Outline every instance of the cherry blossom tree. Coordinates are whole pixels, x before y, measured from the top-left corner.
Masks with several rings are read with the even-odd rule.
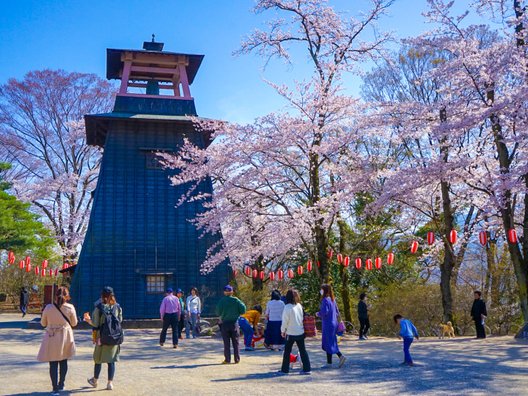
[[[12,79],[0,87],[0,155],[14,166],[9,178],[18,199],[32,203],[32,208],[46,219],[58,243],[64,260],[72,260],[76,258],[86,230],[92,201],[91,191],[95,188],[101,154],[97,149],[86,144],[83,116],[89,113],[104,112],[111,108],[112,97],[111,86],[93,74],[70,73],[60,70],[43,70],[28,73],[22,80]]]
[[[213,197],[195,196],[191,187],[184,199],[207,199],[207,211],[196,220],[205,232],[223,232],[223,245],[213,247],[203,267],[203,272],[208,272],[228,257],[234,267],[260,260],[283,261],[296,256],[306,257],[319,264],[318,270],[323,281],[329,281],[328,260],[329,234],[340,211],[346,209],[355,192],[367,188],[363,153],[358,148],[364,138],[361,122],[364,107],[358,101],[342,93],[340,78],[343,73],[357,71],[361,63],[376,56],[387,39],[387,35],[375,35],[374,40],[366,41],[367,31],[386,10],[392,1],[373,0],[371,9],[358,19],[347,19],[328,6],[326,1],[306,0],[259,0],[255,12],[276,11],[280,17],[269,22],[268,29],[255,31],[243,42],[239,54],[254,52],[268,59],[277,58],[292,62],[291,46],[299,46],[306,51],[313,73],[309,79],[297,82],[291,87],[269,82],[288,103],[288,110],[262,117],[250,125],[237,125],[224,123],[200,124],[206,130],[212,130],[216,141],[205,151],[186,143],[178,156],[164,155],[166,164],[181,170],[172,182],[177,185],[188,183],[193,187],[210,177],[214,182],[215,193]]]

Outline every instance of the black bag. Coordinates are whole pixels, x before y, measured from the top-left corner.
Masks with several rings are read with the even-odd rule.
[[[99,328],[101,344],[113,346],[122,344],[124,339],[123,329],[122,328],[121,323],[115,314],[113,309],[107,310],[102,304],[98,304],[98,308],[105,319]]]

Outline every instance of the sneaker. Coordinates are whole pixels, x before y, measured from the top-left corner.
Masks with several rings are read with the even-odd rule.
[[[366,340],[366,337],[359,337],[359,340]]]
[[[322,366],[321,365],[321,369],[331,369],[333,367],[331,363],[327,363]]]
[[[177,349],[178,347],[177,343],[176,345],[175,343],[173,346],[174,349]]]
[[[164,343],[160,343],[162,342],[159,343],[160,347],[163,347],[164,345]]]
[[[311,371],[301,371],[300,374],[303,375],[310,375],[312,374]]]
[[[50,395],[53,396],[60,396],[60,392],[58,391],[52,391]]]
[[[341,355],[339,359],[339,362],[338,367],[341,368],[344,364],[346,361],[346,357],[342,355]]]
[[[106,390],[113,390],[113,384],[109,382],[107,385]]]
[[[250,347],[246,347],[245,350],[246,351],[254,351],[254,348]]]
[[[235,359],[234,364],[239,364],[240,363],[240,359]]]
[[[226,365],[224,364],[229,364],[231,363],[225,360],[220,364]]]
[[[364,339],[367,340],[368,340],[368,336],[366,335],[364,335]]]
[[[90,378],[86,381],[94,388],[98,387],[97,386],[97,379],[96,379],[92,377],[93,378]]]
[[[285,372],[281,370],[277,370],[279,371],[277,373],[281,375],[288,375],[289,373],[290,372]]]

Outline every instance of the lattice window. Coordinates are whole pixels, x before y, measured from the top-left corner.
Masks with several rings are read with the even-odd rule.
[[[147,275],[146,278],[147,293],[153,293],[151,294],[157,293],[162,293],[165,291],[166,285],[166,276],[164,275]]]

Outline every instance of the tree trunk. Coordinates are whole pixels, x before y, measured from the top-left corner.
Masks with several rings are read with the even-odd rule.
[[[348,268],[346,268],[342,265],[340,265],[341,287],[341,296],[343,304],[343,308],[344,320],[348,322],[352,322],[350,302],[349,279],[349,273]],[[340,235],[339,250],[341,253],[345,251],[346,227],[344,221],[340,219],[338,220],[338,224]]]

